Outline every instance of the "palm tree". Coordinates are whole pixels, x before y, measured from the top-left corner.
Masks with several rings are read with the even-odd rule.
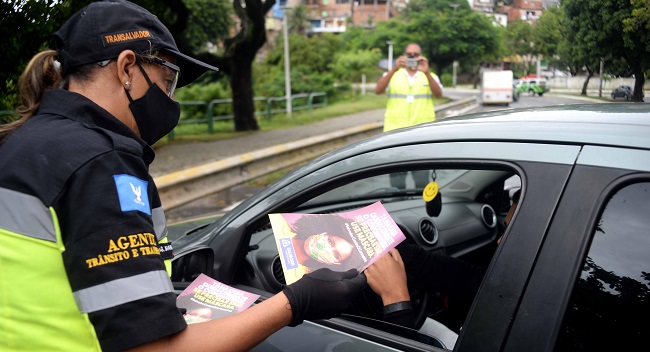
[[[295,33],[305,35],[307,34],[307,30],[311,28],[307,12],[307,8],[304,4],[300,4],[292,8],[293,9],[289,12],[288,23],[288,29],[290,33]]]

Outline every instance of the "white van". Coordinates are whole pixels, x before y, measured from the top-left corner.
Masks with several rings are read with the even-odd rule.
[[[481,82],[481,99],[483,105],[496,104],[504,104],[507,106],[513,102],[513,93],[514,89],[513,84],[513,72],[510,70],[506,70],[502,71],[484,71]]]

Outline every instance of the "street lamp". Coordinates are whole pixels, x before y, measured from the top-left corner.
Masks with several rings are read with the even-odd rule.
[[[393,48],[394,42],[390,41],[385,42],[388,46],[388,70],[389,72],[392,68],[393,62]]]
[[[287,10],[290,8],[287,6],[280,6],[280,8],[283,12],[283,23],[284,57],[285,83],[286,109],[286,113],[290,116],[292,113],[292,101],[291,92],[290,69],[290,65],[288,35]]]

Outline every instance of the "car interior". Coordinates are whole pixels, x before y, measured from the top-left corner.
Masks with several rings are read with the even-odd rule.
[[[488,266],[497,247],[497,241],[505,232],[505,217],[511,207],[511,197],[521,186],[521,179],[516,170],[503,165],[495,166],[467,164],[463,165],[449,164],[426,170],[430,183],[434,180],[438,183],[441,206],[438,212],[429,210],[424,199],[422,183],[417,186],[411,171],[406,176],[406,183],[398,187],[392,186],[390,175],[399,172],[421,170],[416,166],[406,170],[382,169],[367,171],[345,177],[333,178],[330,182],[317,185],[297,193],[293,199],[285,199],[274,204],[271,212],[320,214],[325,213],[338,213],[360,208],[380,201],[400,228],[408,241],[430,252],[453,257],[479,265]],[[236,268],[233,286],[269,297],[282,290],[285,285],[283,271],[268,214],[254,214],[245,229],[237,229],[237,235],[249,238],[245,256]],[[436,319],[458,334],[472,302],[454,301],[441,292],[422,292],[408,284],[419,327],[426,318]],[[207,248],[197,250],[174,261],[172,279],[175,288],[179,293],[201,273],[212,276],[214,268],[220,267],[211,243]],[[390,324],[381,325],[382,311],[381,299],[368,287],[356,300],[343,317],[380,329],[390,329]],[[188,231],[186,237],[210,230],[211,226],[205,226]]]

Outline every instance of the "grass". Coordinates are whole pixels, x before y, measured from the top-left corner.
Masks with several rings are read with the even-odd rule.
[[[310,124],[325,119],[357,113],[372,110],[385,108],[387,100],[386,95],[377,95],[369,93],[364,96],[357,95],[350,100],[332,102],[324,107],[315,108],[311,111],[303,110],[296,111],[290,116],[283,113],[272,115],[271,120],[263,116],[258,117],[258,124],[261,130],[275,130]],[[170,142],[168,138],[164,138],[156,144],[156,147],[168,144],[185,143],[193,141],[207,141],[231,138],[257,132],[255,131],[248,131],[238,132],[234,130],[234,124],[232,120],[214,122],[214,129],[212,134],[207,133],[207,123],[193,124],[185,124],[177,126],[174,131],[174,140]],[[450,99],[443,98],[434,100],[435,104],[441,104],[446,102]]]
[[[356,96],[352,100],[340,101],[331,103],[324,107],[315,108],[310,111],[303,110],[295,111],[290,117],[286,114],[282,113],[272,115],[271,119],[268,119],[264,116],[258,116],[258,124],[261,130],[271,130],[284,129],[296,126],[305,125],[329,118],[347,115],[366,111],[385,108],[387,99],[385,95],[379,95],[369,94],[364,96]],[[257,132],[251,131],[238,132],[234,130],[234,124],[232,120],[214,122],[214,130],[212,134],[207,134],[207,124],[203,123],[195,124],[185,124],[177,126],[174,131],[174,141],[169,141],[167,137],[157,143],[156,146],[174,143],[185,143],[191,141],[206,141],[231,138]]]

